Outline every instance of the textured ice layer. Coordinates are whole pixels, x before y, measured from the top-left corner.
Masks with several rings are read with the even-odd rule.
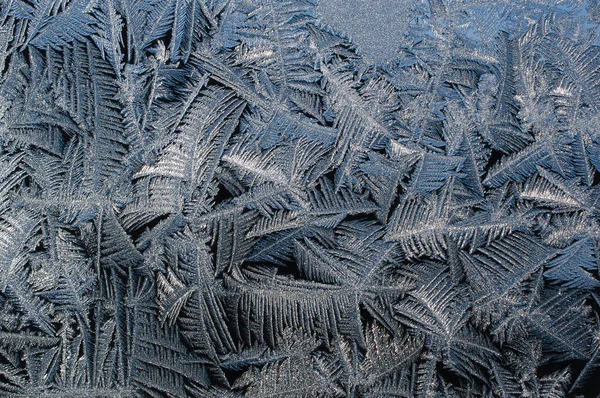
[[[593,397],[599,395],[600,331],[600,46],[598,0],[439,0],[389,1],[323,0],[317,11],[313,0],[0,0],[0,397],[221,398],[388,398]]]

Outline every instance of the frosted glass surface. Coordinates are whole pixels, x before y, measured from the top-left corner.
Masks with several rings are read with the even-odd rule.
[[[317,10],[325,22],[352,39],[358,47],[360,52],[369,60],[377,63],[391,59],[406,35],[410,16],[410,8],[416,4],[412,1],[386,0],[322,0],[318,3]]]

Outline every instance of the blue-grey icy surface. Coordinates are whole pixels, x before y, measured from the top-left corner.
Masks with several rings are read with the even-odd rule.
[[[317,11],[325,22],[341,33],[349,37],[357,46],[360,53],[368,60],[372,62],[383,62],[393,60],[401,44],[406,44],[410,42],[407,28],[411,22],[412,13],[411,9],[417,5],[414,1],[402,0],[321,0],[318,4]]]
[[[278,398],[593,397],[598,395],[600,308],[599,250],[600,226],[600,8],[596,0],[425,0],[421,1],[261,0],[0,0],[0,397]]]

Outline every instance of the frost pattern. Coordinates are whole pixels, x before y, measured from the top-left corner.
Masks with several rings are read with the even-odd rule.
[[[392,55],[374,65],[359,47],[369,27],[336,24],[335,10],[311,0],[7,0],[0,2],[0,397],[565,397],[596,396],[599,358],[600,126],[600,7],[595,0],[531,0],[527,1],[431,0],[403,2],[402,35]]]

